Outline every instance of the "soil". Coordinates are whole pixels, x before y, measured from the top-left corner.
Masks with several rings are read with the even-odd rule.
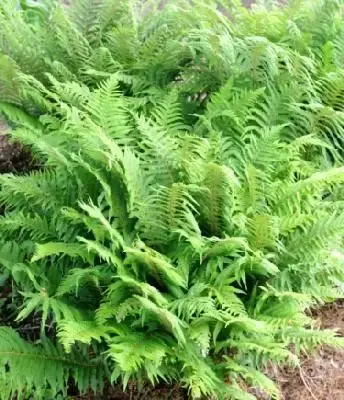
[[[273,374],[274,380],[278,382],[281,389],[282,395],[281,400],[344,400],[344,349],[335,349],[328,347],[322,347],[313,357],[304,357],[301,364],[300,369],[294,369],[275,370]],[[339,335],[344,336],[344,302],[338,302],[333,304],[326,306],[314,313],[314,317],[318,319],[322,328],[336,329]]]
[[[281,391],[281,400],[344,400],[344,349],[335,349],[327,346],[321,348],[312,356],[304,356],[301,361],[300,368],[283,368],[269,367],[267,373],[278,385]],[[318,321],[321,328],[331,329],[335,329],[340,336],[344,336],[344,302],[338,301],[338,302],[328,305],[318,310],[313,311],[313,317]],[[258,400],[270,400],[262,393],[258,393],[253,390],[250,392],[256,395]]]
[[[105,389],[104,393],[99,396],[95,396],[91,394],[84,396],[72,396],[71,400],[186,400],[189,398],[186,391],[178,386],[170,386],[163,384],[157,387],[153,388],[149,386],[142,388],[137,388],[134,384],[129,384],[128,388],[125,392],[118,386]]]
[[[30,152],[17,142],[10,141],[7,132],[8,132],[8,128],[7,124],[0,119],[0,173],[8,173],[6,172],[20,173],[28,171],[33,168],[32,159]]]

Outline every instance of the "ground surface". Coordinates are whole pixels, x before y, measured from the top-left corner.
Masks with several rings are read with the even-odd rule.
[[[32,162],[32,158],[29,152],[23,148],[20,144],[11,142],[8,137],[7,132],[7,125],[0,119],[0,173],[10,172],[17,173],[25,172],[33,167]]]
[[[332,348],[322,348],[313,356],[304,358],[299,369],[274,370],[272,374],[274,378],[279,384],[282,392],[282,396],[281,400],[344,400],[344,350]],[[337,329],[339,334],[344,336],[344,303],[338,302],[332,305],[329,305],[315,312],[314,317],[318,319],[322,328],[326,328]]]
[[[285,371],[280,382],[284,395],[284,400],[344,400],[344,350],[327,348],[324,348],[319,350],[315,356],[304,360],[301,369],[302,373],[289,371]],[[317,313],[323,328],[328,328],[337,329],[339,334],[344,336],[344,303],[338,302],[335,304],[325,307]]]

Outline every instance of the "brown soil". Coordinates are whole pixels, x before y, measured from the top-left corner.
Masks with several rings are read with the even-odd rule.
[[[299,369],[286,369],[278,371],[274,370],[274,379],[279,383],[282,393],[281,400],[344,400],[344,349],[335,349],[328,347],[320,348],[316,355],[304,358]],[[344,303],[338,302],[334,304],[326,306],[315,313],[314,317],[318,319],[322,328],[337,329],[340,335],[344,335]]]
[[[99,396],[89,395],[78,397],[80,396],[72,397],[73,400],[187,400],[188,398],[187,392],[183,389],[177,386],[173,386],[163,385],[154,388],[147,386],[143,388],[138,388],[134,385],[129,385],[128,389],[124,392],[119,386],[113,387],[106,389],[104,393]]]
[[[344,350],[335,350],[327,347],[320,350],[316,356],[304,360],[298,370],[285,370],[279,373],[276,378],[279,382],[281,388],[282,394],[281,400],[344,400]]]
[[[31,155],[29,151],[23,148],[23,146],[18,143],[15,143],[9,140],[9,138],[7,134],[8,128],[5,122],[0,119],[0,173],[4,173],[8,172],[19,173],[24,172],[29,170],[33,167],[32,163],[32,159]]]
[[[279,385],[281,392],[281,400],[344,400],[344,349],[335,349],[328,347],[322,347],[312,356],[303,356],[301,363],[300,368],[287,368],[279,369],[275,367],[270,367],[268,373],[273,380]],[[319,324],[322,328],[336,329],[339,335],[344,335],[344,302],[337,302],[313,312],[313,317],[318,320]],[[261,394],[254,393],[259,400],[269,400],[269,398]]]

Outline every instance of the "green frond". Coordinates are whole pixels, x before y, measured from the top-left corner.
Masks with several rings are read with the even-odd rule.
[[[202,314],[216,312],[215,300],[208,296],[195,295],[193,288],[191,288],[189,293],[185,296],[179,299],[175,300],[170,304],[170,308],[172,312],[173,312],[185,321],[191,321],[200,317]]]
[[[224,282],[219,283],[218,287],[211,287],[211,292],[216,299],[219,306],[220,307],[231,315],[238,316],[243,315],[241,316],[246,316],[246,309],[244,304],[238,295],[245,293],[238,289],[237,289]],[[221,275],[219,273],[219,282],[221,281],[220,277]]]
[[[230,357],[225,357],[225,362],[229,372],[229,375],[232,377],[240,376],[248,383],[253,386],[261,388],[273,399],[279,399],[279,391],[275,384],[268,378],[262,373],[255,369],[254,368],[236,363],[235,360],[228,358]]]
[[[19,239],[29,235],[33,241],[48,240],[58,236],[57,230],[55,225],[50,221],[46,218],[44,218],[37,214],[28,215],[22,212],[23,213],[8,213],[4,216],[0,218],[0,228],[3,232],[3,237],[12,237],[15,233]]]
[[[189,392],[192,398],[199,398],[202,396],[208,396],[215,392],[219,393],[219,395],[224,397],[232,392],[230,386],[225,384],[214,371],[212,362],[211,362],[206,359],[198,357],[196,351],[192,345],[189,348],[184,350],[183,359],[183,365],[184,372],[182,382],[189,388]]]
[[[0,32],[1,33],[0,48],[1,53],[5,54],[11,57],[21,69],[25,73],[36,75],[41,75],[45,67],[44,55],[46,41],[41,41],[44,30],[36,30],[34,24],[30,24],[25,21],[25,14],[21,12],[20,8],[15,6],[13,1],[6,0],[1,4],[0,11],[0,23],[1,27]]]
[[[168,130],[169,135],[174,136],[179,134],[177,133],[182,133],[183,131],[188,130],[188,126],[183,123],[181,107],[178,101],[178,96],[177,92],[172,92],[163,99],[153,111],[152,115],[156,123],[163,129]]]
[[[71,321],[69,318],[68,320],[59,321],[59,329],[57,334],[60,342],[63,345],[66,352],[70,354],[73,345],[77,342],[80,342],[88,345],[93,341],[100,342],[104,338],[108,338],[108,328],[101,326],[97,325],[94,321]]]
[[[96,314],[96,318],[99,324],[104,324],[110,320],[115,318],[117,322],[121,322],[129,317],[134,317],[141,314],[140,303],[138,299],[132,297],[123,301],[119,304],[115,304],[111,301],[102,303]]]
[[[0,183],[1,187],[0,196],[0,203],[4,205],[5,201],[10,207],[18,207],[28,212],[37,211],[37,208],[43,208],[47,210],[64,205],[65,205],[64,200],[70,196],[75,196],[76,194],[68,191],[73,188],[66,189],[63,178],[61,181],[61,176],[57,177],[55,171],[44,170],[46,171],[33,172],[25,176],[16,176],[12,174],[4,174],[0,176]]]
[[[199,202],[199,207],[201,218],[204,224],[204,228],[208,236],[221,236],[220,232],[223,231],[227,233],[229,229],[231,212],[232,212],[233,202],[233,191],[238,183],[236,178],[233,172],[230,168],[213,163],[209,163],[201,166],[202,179],[199,183],[204,190]]]
[[[245,176],[245,184],[240,187],[239,188],[236,193],[235,206],[238,210],[246,210],[243,212],[264,212],[266,205],[265,194],[269,186],[269,182],[263,172],[256,168],[251,163],[245,164],[244,178]]]
[[[100,84],[98,89],[94,91],[87,101],[86,109],[95,123],[111,138],[115,139],[118,144],[123,144],[127,143],[129,134],[131,129],[128,110],[128,106],[118,90],[118,79],[115,73],[110,78]]]
[[[6,120],[13,124],[19,124],[25,127],[39,127],[39,123],[38,120],[30,115],[24,110],[16,105],[10,103],[4,102],[0,102],[0,112],[2,116],[4,116]]]
[[[250,351],[250,356],[245,358],[248,361],[257,368],[263,365],[266,365],[267,361],[270,360],[275,363],[280,364],[290,363],[291,364],[297,365],[298,361],[297,357],[287,349],[283,343],[271,342],[271,338],[260,341],[252,339],[246,338],[244,342],[241,342],[237,339],[232,340],[232,339],[227,340],[225,344],[219,343],[218,349],[220,349],[225,345],[235,349],[238,353],[237,359],[244,357],[245,352]]]
[[[57,295],[62,296],[66,294],[74,292],[77,297],[79,293],[79,289],[87,282],[94,284],[94,286],[98,287],[100,286],[100,282],[104,277],[102,273],[104,268],[98,267],[100,268],[94,267],[88,268],[74,268],[62,281],[59,285],[57,289]]]
[[[295,346],[296,351],[306,351],[317,347],[323,345],[329,345],[337,347],[343,347],[344,343],[343,338],[338,336],[335,331],[331,330],[315,330],[289,327],[284,330],[281,334],[282,338],[286,343],[291,344]]]
[[[177,233],[181,230],[196,234],[201,233],[195,216],[197,204],[192,196],[193,187],[180,183],[175,183],[170,187],[159,187],[150,195],[140,201],[144,201],[137,210],[134,215],[138,218],[138,230],[142,233],[142,237],[153,243],[160,243],[165,244]]]
[[[45,288],[38,288],[40,292],[22,293],[25,299],[22,309],[19,313],[16,319],[17,321],[21,321],[26,319],[31,313],[38,311],[42,311],[41,327],[41,331],[44,332],[44,328],[47,320],[50,315],[53,315],[54,321],[59,324],[62,319],[76,320],[80,318],[84,314],[72,305],[71,305],[66,301],[49,296],[49,294]]]
[[[150,178],[156,183],[165,186],[169,186],[176,181],[177,163],[175,155],[177,151],[177,139],[168,135],[164,129],[152,121],[141,116],[137,118],[137,125],[140,136],[139,149],[141,154],[142,166],[145,169],[150,170],[149,165],[155,165],[156,167],[155,173],[152,176],[148,176],[148,180]]]
[[[256,214],[247,222],[249,227],[249,241],[250,247],[254,250],[258,250],[264,248],[264,247],[269,248],[276,246],[278,238],[279,233],[278,224],[278,219],[269,215],[265,214]]]
[[[84,353],[66,355],[58,348],[54,347],[52,343],[44,339],[41,345],[34,345],[25,341],[12,329],[5,327],[0,327],[0,356],[2,371],[2,375],[6,376],[6,390],[10,396],[8,399],[18,395],[27,395],[33,391],[45,388],[51,389],[54,395],[61,391],[65,393],[65,380],[72,376],[81,391],[91,388],[96,391],[102,386],[102,378],[106,375],[101,359],[91,359]]]
[[[123,332],[123,334],[113,337],[109,343],[108,357],[111,357],[118,366],[122,376],[124,386],[126,386],[130,378],[134,377],[139,370],[146,374],[148,379],[154,384],[159,378],[159,368],[170,351],[163,336],[150,337],[142,333],[128,332]],[[119,373],[114,369],[113,378]]]
[[[67,11],[72,23],[78,31],[92,42],[96,40],[99,28],[98,27],[98,17],[100,10],[102,2],[94,0],[77,0],[71,4]]]
[[[125,248],[125,252],[127,253],[128,257],[127,261],[139,263],[142,267],[146,267],[147,271],[158,279],[161,275],[161,278],[172,285],[184,287],[186,283],[185,282],[182,276],[175,266],[173,266],[168,258],[154,250],[148,247],[142,242],[137,242],[136,247],[130,248]]]
[[[56,44],[57,50],[62,60],[63,58],[69,65],[71,70],[77,72],[89,58],[91,53],[91,48],[89,43],[86,38],[76,27],[70,20],[66,14],[66,11],[60,6],[55,8],[51,16],[51,20],[50,22]]]
[[[209,352],[210,346],[211,334],[209,324],[205,322],[200,321],[199,323],[198,321],[194,323],[191,323],[189,330],[189,334],[191,339],[199,346],[202,356],[207,356]]]
[[[74,243],[52,242],[41,244],[37,244],[35,253],[31,260],[33,263],[47,257],[55,256],[60,254],[65,255],[69,257],[79,257],[83,260],[90,260],[89,255],[85,246],[79,243]]]
[[[336,242],[341,239],[343,232],[343,215],[333,214],[334,215],[329,215],[324,218],[315,219],[313,223],[306,232],[297,232],[291,241],[287,244],[286,249],[287,257],[297,262],[302,262],[302,260],[311,260],[316,258],[318,253],[324,249],[327,249],[330,244],[335,245]]]
[[[20,104],[20,87],[19,82],[16,82],[17,76],[17,69],[14,61],[8,56],[0,53],[0,98],[1,102],[6,102],[16,104]]]

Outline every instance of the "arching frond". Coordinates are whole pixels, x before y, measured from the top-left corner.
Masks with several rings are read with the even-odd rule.
[[[96,391],[101,388],[102,382],[106,374],[100,358],[90,359],[88,355],[83,353],[73,353],[68,356],[59,348],[54,347],[52,343],[45,338],[42,345],[34,345],[25,341],[12,329],[5,327],[1,327],[0,332],[1,339],[0,352],[0,356],[2,373],[6,378],[7,392],[9,396],[22,395],[30,395],[33,391],[47,388],[51,389],[53,394],[65,391],[65,380],[72,376],[82,392],[89,387]],[[6,399],[6,395],[2,398]]]

